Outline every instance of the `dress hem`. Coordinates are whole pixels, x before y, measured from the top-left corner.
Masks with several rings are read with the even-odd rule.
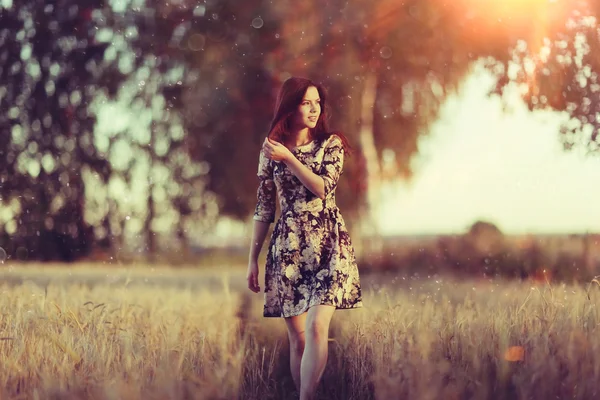
[[[266,318],[288,318],[301,315],[307,312],[310,308],[315,306],[317,305],[321,305],[334,306],[333,304],[323,303],[319,303],[308,307],[299,313],[295,314],[288,315],[276,314],[269,314],[263,313],[263,317]],[[336,311],[339,310],[352,310],[356,309],[363,308],[363,302],[359,302],[354,305],[349,307],[348,306],[342,307],[337,307],[336,305]]]

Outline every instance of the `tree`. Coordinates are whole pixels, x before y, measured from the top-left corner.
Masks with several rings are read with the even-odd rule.
[[[387,9],[380,6],[374,14],[367,2],[330,2],[325,5],[319,2],[304,2],[291,7],[285,2],[276,3],[248,2],[234,8],[226,0],[208,5],[204,14],[213,16],[187,32],[187,40],[202,37],[203,51],[197,52],[195,67],[207,78],[194,88],[196,101],[185,102],[191,106],[199,104],[202,126],[189,125],[193,140],[192,152],[197,158],[210,160],[210,188],[220,195],[223,213],[241,219],[246,217],[254,207],[255,171],[247,166],[256,164],[260,143],[266,132],[276,89],[290,75],[303,75],[326,81],[329,86],[334,113],[332,124],[350,135],[357,150],[357,157],[349,160],[346,167],[347,176],[340,188],[339,197],[349,211],[355,211],[368,191],[364,183],[379,181],[380,159],[391,151],[396,153],[392,176],[397,177],[397,171],[410,176],[410,159],[417,149],[417,140],[435,116],[445,90],[457,85],[468,69],[468,59],[458,68],[447,68],[452,52],[424,66],[433,49],[432,43],[444,41],[454,30],[447,20],[443,30],[433,38],[425,37],[431,43],[425,47],[419,42],[414,43],[403,39],[420,30],[435,33],[435,21],[425,15],[420,19],[415,18],[415,7],[433,15],[437,13],[433,3],[425,6],[413,1],[409,6],[391,7],[392,18],[397,22],[374,30],[364,28],[386,16]],[[390,129],[391,125],[404,128],[402,134]],[[219,26],[217,39],[208,33],[217,29],[213,26]],[[370,176],[365,180],[365,169]]]
[[[4,222],[1,245],[7,248],[9,254],[20,258],[73,259],[85,255],[95,243],[110,247],[115,239],[120,240],[126,226],[130,224],[133,209],[123,189],[132,184],[132,176],[146,160],[146,181],[150,183],[145,226],[149,228],[154,221],[155,193],[164,188],[153,189],[147,172],[165,168],[174,179],[166,178],[167,197],[159,209],[176,215],[175,221],[181,239],[186,229],[182,216],[188,216],[202,207],[202,175],[207,167],[191,163],[183,146],[185,135],[181,130],[177,115],[168,110],[181,104],[181,85],[175,77],[184,73],[176,57],[171,63],[170,56],[177,53],[170,42],[181,22],[175,12],[164,16],[133,2],[123,10],[99,0],[80,6],[69,0],[63,0],[54,5],[31,1],[0,9],[0,38],[2,42],[0,76],[0,128],[10,135],[0,143],[0,195],[4,204],[11,212]],[[156,118],[148,120],[149,141],[144,138],[144,132],[98,132],[96,115],[106,109],[107,103],[123,98],[123,91],[128,91],[127,101],[138,113],[154,109]],[[153,229],[148,229],[148,241]]]
[[[102,72],[102,59],[106,45],[94,41],[95,10],[102,6],[102,1],[92,1],[81,7],[74,2],[63,0],[54,4],[32,1],[0,9],[0,130],[5,136],[0,142],[0,194],[3,204],[11,215],[3,221],[2,244],[11,256],[20,258],[73,259],[89,251],[93,240],[93,231],[84,218],[84,184],[80,171],[85,165],[104,181],[110,174],[110,165],[95,149],[91,140],[95,121],[86,108],[94,97],[97,87],[95,80]]]
[[[192,223],[196,229],[205,228],[217,217],[209,205],[213,200],[206,188],[204,176],[208,170],[206,161],[195,162],[189,155],[190,135],[185,126],[185,95],[198,79],[198,73],[188,66],[189,48],[197,51],[196,44],[186,43],[184,39],[190,27],[197,23],[198,16],[195,8],[182,7],[174,8],[168,2],[150,1],[139,3],[132,1],[122,5],[122,9],[107,11],[103,27],[111,44],[107,50],[113,60],[112,68],[106,77],[116,76],[123,84],[118,88],[109,87],[98,96],[97,103],[108,104],[121,115],[135,115],[116,128],[109,128],[104,135],[111,138],[106,150],[110,151],[114,172],[112,179],[115,184],[127,189],[131,196],[137,195],[139,202],[116,202],[118,210],[113,211],[113,225],[151,256],[159,250],[157,235],[167,238],[175,231],[181,246],[187,247],[187,233]],[[162,240],[163,249],[172,243]]]
[[[592,153],[599,149],[600,109],[600,28],[598,24],[600,9],[597,2],[576,1],[551,4],[540,4],[533,23],[529,23],[528,33],[512,42],[512,50],[507,57],[494,59],[489,63],[490,67],[498,76],[498,84],[494,93],[502,95],[511,87],[518,87],[524,100],[531,110],[547,109],[567,113],[570,118],[565,122],[560,131],[562,143],[566,149],[582,146]]]
[[[350,135],[357,148],[357,156],[347,165],[349,173],[344,182],[354,182],[354,187],[340,186],[341,203],[362,221],[359,231],[368,235],[377,234],[374,214],[378,207],[380,185],[387,180],[402,178],[408,179],[412,176],[411,159],[418,151],[418,142],[436,119],[441,105],[448,94],[457,89],[477,56],[465,40],[466,36],[460,26],[462,17],[450,1],[442,5],[436,1],[406,1],[388,0],[374,3],[356,0],[351,2],[303,2],[302,9],[287,7],[283,2],[275,6],[280,19],[288,21],[281,32],[282,51],[271,56],[269,62],[292,74],[309,74],[330,83],[335,112],[334,125]]]
[[[225,0],[207,4],[181,37],[180,47],[184,53],[186,65],[198,78],[186,86],[184,97],[183,122],[188,133],[188,149],[193,160],[206,162],[210,165],[207,189],[217,195],[221,215],[243,220],[253,211],[256,203],[256,168],[260,147],[268,131],[269,121],[272,116],[277,82],[274,71],[269,69],[268,55],[278,53],[280,45],[277,36],[279,21],[271,14],[270,3],[257,0],[241,2]]]

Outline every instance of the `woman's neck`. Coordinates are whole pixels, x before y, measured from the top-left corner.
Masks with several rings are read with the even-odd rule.
[[[302,128],[304,129],[296,130],[292,130],[290,133],[289,142],[290,140],[290,145],[295,146],[300,146],[306,144],[312,139],[311,137],[309,128]]]

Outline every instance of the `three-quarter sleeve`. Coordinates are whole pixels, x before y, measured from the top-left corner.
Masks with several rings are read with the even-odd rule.
[[[261,151],[259,159],[258,171],[257,175],[259,179],[259,183],[257,193],[257,203],[254,214],[253,219],[259,221],[270,223],[274,222],[276,210],[276,189],[273,177],[273,166],[271,161]]]
[[[344,148],[341,140],[338,136],[334,135],[329,141],[325,149],[322,163],[320,176],[323,178],[325,185],[325,197],[329,196],[330,193],[334,191],[337,186],[339,178],[343,171],[344,155]]]

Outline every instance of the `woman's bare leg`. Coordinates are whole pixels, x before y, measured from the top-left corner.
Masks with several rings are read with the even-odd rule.
[[[305,346],[305,325],[307,314],[307,312],[298,316],[290,317],[285,319],[287,325],[290,349],[290,367],[293,380],[298,391],[300,391],[301,386],[300,373],[301,363]]]
[[[306,343],[300,370],[301,379],[300,400],[310,400],[314,399],[317,388],[325,368],[328,356],[328,343],[329,325],[335,310],[334,306],[319,305],[310,308],[307,313],[305,337],[306,337]]]

